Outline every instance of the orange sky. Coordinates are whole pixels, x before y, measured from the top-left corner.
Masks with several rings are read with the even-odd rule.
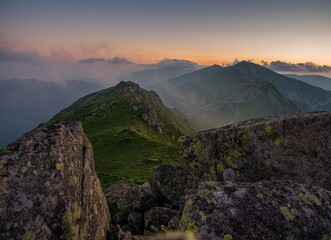
[[[191,60],[204,65],[230,63],[236,58],[241,60],[254,58],[254,62],[279,60],[290,62],[313,62],[319,64],[331,65],[331,1],[322,0],[310,1],[306,0],[294,1],[279,0],[274,2],[270,1],[250,0],[227,1],[219,0],[193,1],[187,4],[183,1],[170,0],[165,2],[145,0],[131,2],[121,1],[47,1],[33,0],[29,1],[3,0],[0,7],[0,46],[23,52],[35,51],[41,55],[51,59],[76,61],[82,58],[96,57],[111,58],[116,56],[123,57],[137,63],[152,63],[165,58],[174,58]]]

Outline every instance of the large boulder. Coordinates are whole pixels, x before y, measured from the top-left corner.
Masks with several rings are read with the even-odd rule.
[[[331,191],[331,113],[320,113],[308,113],[295,115],[256,119],[198,133],[192,136],[182,137],[179,141],[179,146],[182,156],[188,164],[195,167],[199,171],[198,178],[206,180],[229,181],[252,182],[263,180],[271,180],[284,179],[319,186]]]
[[[93,151],[90,143],[83,131],[81,123],[76,122],[61,122],[53,124],[45,124],[26,134],[20,140],[0,150],[0,239],[105,239],[110,219],[107,204],[94,168]]]
[[[204,182],[188,196],[179,225],[179,230],[186,231],[192,231],[202,239],[297,239],[330,239],[331,235],[331,192],[317,187],[313,187],[296,183],[289,181],[262,181],[255,183],[234,183]]]
[[[151,185],[152,190],[157,194],[159,201],[163,204],[168,204],[174,206],[179,206],[183,203],[183,199],[186,193],[195,186],[197,185],[197,178],[193,168],[189,166],[181,165],[162,164],[155,168],[152,176],[149,181]]]

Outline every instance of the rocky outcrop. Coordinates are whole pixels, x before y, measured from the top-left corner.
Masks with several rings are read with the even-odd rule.
[[[311,187],[289,181],[262,181],[257,183],[234,183],[204,182],[200,184],[198,188],[192,191],[188,196],[179,225],[179,230],[186,231],[190,230],[202,239],[211,239],[215,240],[220,239],[331,239],[331,192],[317,187]]]
[[[254,182],[262,180],[270,180],[285,179],[316,186],[331,190],[331,113],[327,113],[319,112],[269,118],[256,119],[211,130],[198,133],[192,136],[182,137],[179,142],[179,147],[183,157],[187,164],[194,166],[199,171],[198,176],[201,180],[234,181],[245,182]]]
[[[30,132],[14,143],[1,150],[0,157],[0,239],[105,239],[109,222],[109,210],[98,179],[95,173],[92,146],[84,133],[80,123],[74,122],[61,122],[53,124],[45,124]]]
[[[157,108],[164,106],[160,98],[156,93],[152,91],[148,92],[144,91],[140,88],[138,84],[128,81],[130,82],[121,82],[116,86],[114,90],[119,92],[120,94],[129,95],[133,96],[130,103],[133,111],[138,112],[140,117],[150,126],[156,128],[159,133],[163,133],[163,125],[159,118],[160,118]]]

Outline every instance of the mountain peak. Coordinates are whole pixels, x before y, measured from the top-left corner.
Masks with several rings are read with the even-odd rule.
[[[223,67],[217,64],[214,64],[212,65],[208,68],[219,69],[223,69]]]
[[[214,64],[212,65],[199,70],[198,70],[193,73],[198,72],[205,74],[208,73],[212,73],[217,72],[224,69],[225,68],[221,66],[216,64]]]
[[[258,65],[252,62],[248,61],[244,61],[246,60],[242,61],[234,65],[234,66],[238,67],[247,66],[261,66],[259,65]]]

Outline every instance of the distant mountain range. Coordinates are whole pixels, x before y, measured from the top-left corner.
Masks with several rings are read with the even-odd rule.
[[[58,83],[46,81],[42,81],[33,79],[9,79],[7,80],[0,80],[0,117],[1,121],[0,128],[0,147],[6,145],[20,136],[27,131],[36,127],[41,123],[49,120],[53,115],[79,98],[87,94],[101,89],[101,86],[95,83],[89,83],[81,81],[70,80]]]
[[[276,115],[301,112],[301,109],[297,106],[269,82],[265,80],[262,80],[251,73],[241,71],[252,64],[244,62],[233,66],[224,68],[220,66],[215,65],[178,77],[162,83],[153,85],[152,89],[159,93],[162,99],[170,106],[175,106],[192,119],[197,122],[205,128],[216,127],[252,118],[272,115]],[[266,68],[260,67],[264,70]]]
[[[304,75],[290,74],[286,74],[285,76],[299,80],[309,84],[315,86],[319,87],[325,90],[331,91],[331,78],[319,75]]]
[[[331,111],[331,92],[322,89],[292,78],[279,74],[259,65],[243,61],[233,66],[225,67],[215,65],[196,71],[165,81],[152,85],[149,87],[159,93],[161,97],[167,105],[176,107],[190,118],[194,120],[205,128],[217,127],[235,122],[263,116],[288,114],[304,111]]]

